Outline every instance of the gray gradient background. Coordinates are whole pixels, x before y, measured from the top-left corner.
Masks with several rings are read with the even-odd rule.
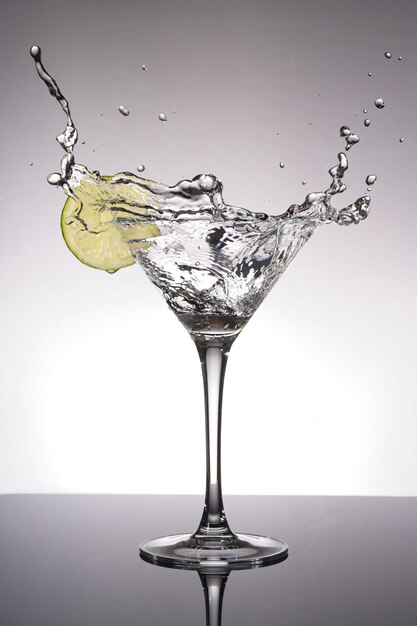
[[[201,172],[212,172],[223,180],[226,202],[278,214],[310,192],[328,186],[328,171],[343,146],[337,132],[343,122],[361,134],[361,143],[351,151],[346,204],[365,192],[364,177],[376,172],[370,219],[346,230],[332,225],[318,231],[267,299],[233,348],[227,376],[224,429],[224,484],[226,492],[417,495],[417,424],[415,412],[416,336],[415,167],[417,88],[417,5],[414,0],[390,2],[266,2],[72,1],[50,0],[30,2],[1,1],[1,210],[2,338],[0,444],[0,492],[201,492],[204,476],[202,390],[194,347],[145,276],[135,267],[112,276],[83,267],[66,249],[58,226],[63,194],[46,183],[47,174],[58,169],[61,150],[54,138],[64,127],[64,116],[35,73],[28,49],[37,42],[42,48],[44,62],[68,99],[84,145],[78,145],[77,160],[106,174],[146,165],[145,175],[170,184]],[[378,112],[371,102],[382,96],[388,105]],[[132,113],[125,119],[116,109],[123,103]],[[370,129],[363,128],[364,106],[372,122]],[[162,110],[169,116],[166,124],[157,119]],[[391,61],[384,58],[385,49],[393,52]]]

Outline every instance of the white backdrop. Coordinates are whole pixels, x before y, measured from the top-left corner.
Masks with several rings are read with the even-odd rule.
[[[0,492],[201,493],[204,488],[204,430],[201,374],[194,346],[147,278],[134,266],[111,276],[80,265],[66,248],[58,229],[63,193],[47,185],[45,176],[56,169],[61,155],[54,138],[63,128],[64,118],[37,77],[28,50],[33,43],[43,46],[45,64],[72,103],[73,117],[87,143],[76,153],[80,161],[107,174],[145,163],[147,176],[170,184],[201,172],[212,172],[223,180],[227,202],[279,214],[307,192],[327,187],[329,170],[343,146],[336,132],[342,123],[357,124],[362,142],[350,152],[348,203],[364,192],[364,176],[377,172],[370,219],[356,228],[323,227],[300,254],[232,348],[226,379],[224,407],[223,481],[225,493],[417,495],[417,425],[415,405],[416,335],[414,167],[417,53],[414,29],[416,9],[412,2],[350,4],[347,16],[328,2],[298,4],[299,16],[291,3],[263,3],[262,11],[242,4],[236,21],[233,3],[221,3],[221,20],[211,4],[178,2],[175,11],[165,2],[136,2],[137,13],[124,11],[122,2],[116,15],[111,3],[89,3],[73,30],[75,39],[62,37],[60,26],[67,5],[43,1],[35,11],[30,3],[7,3],[2,40],[9,53],[1,56],[3,141],[1,202],[2,335],[0,445]],[[370,111],[372,126],[364,131],[362,108],[381,95],[388,101],[384,112]],[[128,119],[116,112],[119,103],[132,109]],[[172,111],[165,125],[156,119],[160,110]],[[72,25],[82,7],[72,2]],[[392,49],[393,59],[385,60],[384,49]]]

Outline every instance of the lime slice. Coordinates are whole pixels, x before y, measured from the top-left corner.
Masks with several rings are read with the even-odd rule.
[[[103,177],[89,174],[72,189],[73,197],[69,197],[64,206],[61,218],[61,228],[64,239],[68,247],[78,260],[91,267],[112,273],[135,262],[134,254],[137,250],[149,247],[153,244],[152,239],[160,235],[160,230],[153,222],[146,221],[147,209],[152,204],[152,192],[140,185],[135,177],[119,174],[113,177]]]

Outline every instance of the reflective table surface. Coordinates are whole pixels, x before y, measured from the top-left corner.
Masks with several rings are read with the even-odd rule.
[[[415,626],[417,622],[417,498],[319,497],[226,497],[227,518],[235,531],[270,535],[289,543],[289,557],[283,562],[265,568],[231,572],[208,580],[196,572],[169,569],[145,563],[138,556],[139,544],[146,539],[172,533],[193,531],[201,515],[202,497],[192,496],[45,495],[0,495],[0,625],[5,626],[196,626],[201,625],[222,626],[340,626]],[[224,590],[222,612],[219,597]]]

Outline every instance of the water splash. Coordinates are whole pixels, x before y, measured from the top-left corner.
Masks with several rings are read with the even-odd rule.
[[[79,221],[80,228],[96,234],[85,219],[84,206],[94,205],[96,213],[117,227],[125,244],[152,281],[160,288],[169,305],[188,327],[197,319],[218,318],[232,325],[249,318],[298,252],[320,225],[332,223],[344,226],[358,223],[369,215],[370,196],[363,196],[340,210],[333,206],[332,198],[346,190],[344,176],[348,168],[346,153],[339,152],[337,164],[329,170],[332,182],[325,191],[309,193],[301,204],[292,204],[285,213],[273,216],[225,204],[222,183],[213,174],[203,174],[170,186],[144,179],[127,172],[104,178],[96,171],[90,172],[85,166],[75,163],[73,153],[77,132],[70,116],[68,104],[40,61],[40,48],[31,49],[40,78],[50,87],[50,92],[60,103],[67,116],[67,128],[59,141],[64,149],[60,174],[52,174],[47,178],[51,184],[59,185],[78,205],[70,219]],[[136,238],[137,226],[143,222],[156,224],[156,234],[145,242]],[[342,135],[348,143],[349,137],[358,137],[344,126]]]
[[[281,161],[279,164],[279,166],[281,169],[285,167],[285,163]]]
[[[371,174],[367,176],[365,181],[367,185],[373,185],[377,179],[377,176],[373,174]]]
[[[73,123],[68,102],[61,92],[56,82],[46,71],[42,63],[41,56],[41,50],[39,46],[35,45],[30,48],[30,53],[35,62],[35,66],[38,74],[43,81],[47,86],[50,93],[58,102],[66,115],[67,121],[65,129],[63,133],[57,136],[57,140],[65,151],[70,155],[71,155],[78,139],[78,133]]]
[[[124,105],[120,105],[118,108],[119,112],[124,116],[129,116],[130,114],[130,112]]]
[[[365,127],[369,127],[371,123],[369,119],[365,119],[364,121],[364,125]]]
[[[404,137],[400,137],[399,140],[400,143],[403,143],[405,138]]]
[[[385,107],[385,103],[383,99],[381,98],[377,98],[374,102],[375,107],[379,109],[383,109]]]
[[[159,114],[159,120],[165,122],[167,121],[167,117],[165,113],[164,114],[163,112]]]

